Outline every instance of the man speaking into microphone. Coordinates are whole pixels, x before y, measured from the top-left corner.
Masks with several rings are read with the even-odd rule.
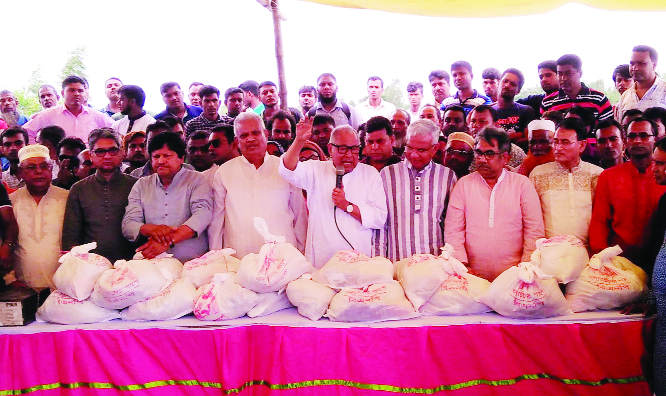
[[[383,229],[387,216],[386,199],[381,179],[377,170],[371,166],[359,163],[360,144],[357,133],[352,127],[345,125],[335,128],[331,134],[328,150],[332,159],[328,161],[311,161],[299,162],[299,153],[312,133],[312,120],[304,118],[297,125],[295,139],[286,153],[282,156],[278,172],[287,182],[306,191],[309,216],[306,243],[306,257],[316,268],[320,268],[338,251],[352,249],[372,256],[373,230]]]

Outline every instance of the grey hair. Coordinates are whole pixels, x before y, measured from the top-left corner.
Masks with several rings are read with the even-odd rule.
[[[7,94],[11,95],[14,99],[15,100],[16,100],[16,96],[15,95],[12,91],[8,90],[5,89],[5,90],[0,91],[0,95],[4,95]]]
[[[248,120],[254,120],[259,122],[261,126],[263,132],[266,128],[262,118],[258,115],[251,111],[246,112],[242,112],[235,118],[233,126],[234,126],[234,133],[237,138],[238,136],[238,129],[240,123]]]
[[[358,142],[359,139],[357,131],[352,127],[351,126],[346,124],[347,125],[342,125],[337,127],[332,131],[330,136],[329,143],[335,143],[335,141],[337,141],[339,136],[344,133],[350,133],[354,135]]]
[[[119,134],[114,129],[107,127],[95,129],[91,131],[88,137],[88,145],[90,150],[92,151],[94,147],[98,140],[103,139],[111,139],[115,141],[119,148],[122,148],[121,139]]]
[[[508,133],[502,129],[488,126],[479,131],[475,139],[477,144],[482,140],[492,145],[496,142],[500,153],[509,152],[511,151],[511,143]]]
[[[439,140],[440,130],[436,124],[432,120],[426,119],[419,119],[410,124],[407,129],[407,141],[412,137],[419,136],[429,136],[432,140],[432,144],[436,144]]]

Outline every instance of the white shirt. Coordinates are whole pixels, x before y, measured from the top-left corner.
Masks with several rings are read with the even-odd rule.
[[[616,107],[617,122],[621,122],[624,112],[630,109],[638,109],[642,111],[652,107],[657,107],[666,108],[666,82],[657,76],[653,84],[640,100],[636,92],[635,84],[622,94],[621,98]]]
[[[588,244],[589,229],[595,192],[599,175],[604,170],[600,167],[583,161],[571,170],[567,170],[555,161],[535,167],[529,177],[533,183],[540,199],[544,219],[545,235],[548,238],[558,235],[573,235],[579,238],[584,244]]]
[[[307,204],[309,211],[309,221],[307,233],[306,257],[316,268],[320,268],[336,253],[341,250],[354,249],[367,255],[372,256],[373,229],[383,229],[387,218],[387,208],[385,194],[380,175],[374,167],[360,163],[357,164],[353,171],[344,175],[342,181],[347,201],[359,207],[362,223],[343,210],[336,209],[332,199],[332,192],[336,184],[336,173],[332,161],[313,161],[299,162],[295,170],[290,172],[280,160],[279,172],[282,177],[294,186],[304,189],[307,193]]]
[[[396,106],[380,98],[380,104],[376,108],[371,106],[368,99],[355,107],[359,113],[363,122],[367,122],[371,118],[377,116],[382,116],[388,118],[392,112],[396,110]]]
[[[307,225],[307,215],[304,197],[301,190],[290,185],[278,174],[279,158],[265,153],[264,162],[258,169],[243,156],[239,156],[220,165],[213,178],[214,202],[213,219],[209,227],[209,243],[210,249],[232,248],[236,250],[238,259],[250,253],[257,253],[265,242],[254,227],[253,218],[260,217],[266,220],[269,232],[274,235],[283,236],[299,250],[304,251]]]
[[[130,121],[127,115],[122,118],[113,122],[112,127],[115,130],[122,136],[125,136],[128,132],[141,131],[146,131],[147,126],[155,123],[155,119],[147,113],[140,118],[135,120],[132,126],[131,130],[127,131],[130,123]]]
[[[19,227],[18,244],[14,251],[17,261],[16,273],[18,279],[24,281],[32,288],[47,287],[55,288],[52,278],[59,265],[58,260],[60,255],[63,223],[68,191],[55,186],[50,186],[48,192],[43,196],[38,205],[25,187],[21,188],[10,195],[13,210]]]
[[[212,187],[216,172],[220,165],[214,164],[210,168],[202,172],[205,178],[209,183],[211,187]]]

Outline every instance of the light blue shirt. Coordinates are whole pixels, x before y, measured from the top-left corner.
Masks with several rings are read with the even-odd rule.
[[[167,251],[182,262],[201,256],[208,251],[208,237],[206,231],[212,219],[213,200],[210,186],[203,174],[196,171],[181,168],[169,186],[165,188],[156,174],[139,179],[133,187],[129,195],[128,202],[122,224],[123,235],[130,241],[135,241],[139,238],[141,226],[145,224],[159,224],[173,226],[187,225],[196,233],[195,237],[182,241]]]

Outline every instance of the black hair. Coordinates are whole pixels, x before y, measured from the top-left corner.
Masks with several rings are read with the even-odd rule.
[[[580,57],[574,54],[566,54],[562,56],[557,60],[557,64],[558,66],[565,65],[569,65],[579,71],[582,69],[582,61]]]
[[[428,78],[430,83],[435,79],[443,79],[447,81],[447,83],[450,83],[450,76],[448,72],[444,70],[434,70],[429,74]]]
[[[66,133],[65,133],[64,129],[59,126],[55,125],[50,125],[44,127],[39,130],[38,134],[41,139],[49,141],[53,146],[54,148],[57,147],[61,140],[65,138]]]
[[[587,132],[585,126],[581,120],[574,118],[566,118],[556,127],[559,129],[564,129],[573,130],[576,132],[577,140],[582,141],[586,140],[587,136]]]
[[[626,111],[625,111],[622,117],[622,119],[629,116],[629,117],[642,116],[644,115],[644,112],[638,109],[630,109]]]
[[[372,76],[370,77],[369,77],[366,83],[366,84],[371,81],[373,80],[378,81],[380,81],[382,88],[384,83],[383,79],[377,76]]]
[[[658,60],[658,56],[657,51],[653,48],[649,46],[645,45],[638,45],[634,47],[633,47],[632,51],[635,52],[648,52],[652,61],[652,62],[656,63]]]
[[[259,94],[258,90],[259,86],[257,82],[253,80],[248,80],[238,85],[240,86],[239,87],[242,91],[247,92],[245,91],[250,92],[255,96],[259,96]]]
[[[315,115],[313,119],[313,126],[315,126],[325,124],[329,124],[333,126],[334,128],[336,125],[335,121],[330,115],[324,114]]]
[[[476,136],[476,141],[477,143],[483,140],[492,145],[496,142],[500,153],[506,153],[510,152],[511,148],[511,141],[508,134],[502,129],[488,126],[483,128]]]
[[[612,127],[616,127],[620,132],[621,137],[624,139],[625,137],[625,132],[623,126],[613,118],[611,118],[599,122],[597,125],[595,133],[595,136],[599,130],[608,128]]]
[[[502,74],[502,78],[508,73],[515,74],[518,78],[518,85],[519,91],[523,87],[525,79],[523,73],[519,70],[515,68],[507,68]]]
[[[202,99],[206,96],[217,94],[217,95],[219,99],[220,94],[220,90],[215,87],[211,85],[204,85],[200,90],[198,94],[198,96]]]
[[[548,120],[550,120],[554,122],[556,127],[558,126],[560,122],[564,119],[564,115],[561,111],[551,110],[553,111],[548,111],[544,112],[541,116],[541,119]]]
[[[500,80],[503,75],[504,74],[500,75],[500,71],[498,69],[494,68],[490,67],[492,68],[487,68],[482,71],[482,79],[489,79]]]
[[[614,82],[616,81],[616,77],[618,74],[625,79],[632,78],[630,74],[629,68],[629,64],[624,64],[616,67],[613,72],[612,78]]]
[[[86,149],[85,142],[84,144],[83,140],[77,137],[73,137],[69,136],[71,137],[66,137],[60,141],[60,142],[57,147],[57,152],[59,153],[61,149],[61,148],[66,147],[72,149],[80,149],[80,151],[82,151]]]
[[[393,136],[393,129],[390,122],[386,117],[380,116],[376,116],[369,119],[366,123],[365,129],[367,134],[377,131],[381,130],[385,130],[388,136]]]
[[[466,61],[462,60],[461,61],[457,61],[452,64],[451,66],[451,70],[458,68],[464,68],[470,72],[468,73],[472,73],[472,67],[470,63]]]
[[[322,78],[327,77],[332,78],[337,84],[337,80],[335,76],[331,73],[322,73],[317,79],[317,83],[319,83],[319,82]]]
[[[209,136],[209,131],[200,130],[195,132],[193,132],[189,137],[188,135],[187,141],[194,140],[207,140]]]
[[[303,93],[310,92],[314,92],[315,96],[317,93],[317,91],[315,87],[314,86],[304,85],[299,89],[298,94],[300,95]]]
[[[20,126],[14,126],[4,130],[0,135],[0,142],[2,142],[5,136],[6,137],[12,137],[18,135],[23,135],[24,140],[24,144],[27,145],[29,144],[29,136],[27,130],[26,130]]]
[[[655,121],[642,117],[637,117],[628,124],[627,130],[627,134],[629,133],[629,129],[632,124],[638,122],[647,122],[650,124],[654,138],[658,137],[658,127]]]
[[[181,89],[180,85],[178,83],[174,82],[165,82],[160,86],[160,90],[161,94],[163,94],[167,92],[170,89],[174,87],[178,87],[178,89]]]
[[[475,107],[468,113],[470,114],[473,112],[490,112],[492,119],[493,123],[496,122],[498,118],[496,109],[495,109],[490,105],[479,105]]]
[[[134,99],[139,106],[142,107],[144,106],[146,97],[144,90],[140,87],[135,85],[123,85],[118,89],[119,94],[126,96],[129,99]]]
[[[274,82],[270,81],[263,81],[263,82],[259,84],[258,88],[260,91],[262,87],[267,86],[271,86],[276,88],[277,91],[277,86]]]
[[[180,124],[183,128],[184,129],[185,128],[184,123],[182,119],[170,116],[166,116],[161,120],[165,122],[169,129],[173,128],[175,125]]]
[[[463,107],[459,105],[453,104],[446,106],[443,111],[443,115],[444,114],[449,111],[457,111],[463,113],[464,117],[465,116],[465,112]]]
[[[595,129],[597,120],[594,113],[592,109],[577,106],[571,108],[567,110],[567,115],[572,114],[578,116],[583,124],[587,127],[589,131],[593,131]]]
[[[92,130],[88,136],[88,146],[91,151],[93,150],[95,144],[101,139],[107,138],[114,140],[118,147],[121,147],[121,138],[119,134],[113,129],[108,127],[105,127]],[[70,149],[71,148],[81,147],[79,145],[73,146],[67,143],[68,139],[73,139],[71,138],[64,138],[58,146],[58,153],[61,147],[69,145]],[[83,143],[81,139],[76,138]],[[85,145],[84,145],[82,150],[85,149]]]
[[[666,109],[659,107],[653,107],[645,110],[642,115],[646,119],[655,121],[659,120],[666,127]],[[625,116],[626,115],[629,111],[625,112]]]
[[[235,135],[233,126],[228,124],[220,124],[213,127],[210,131],[210,133],[223,133],[229,144],[233,143],[234,139],[235,139]]]
[[[550,70],[554,72],[557,72],[557,62],[553,60],[547,60],[540,63],[539,64],[537,70],[544,68]]]
[[[290,124],[291,134],[293,138],[296,133],[296,122],[294,118],[291,114],[284,110],[278,110],[268,121],[266,127],[267,130],[270,131],[272,137],[272,130],[273,124],[275,120],[287,120]]]
[[[78,83],[82,84],[85,88],[89,88],[88,81],[84,78],[79,76],[71,75],[65,78],[62,83],[62,89],[65,89],[65,87],[71,84]]]
[[[148,144],[148,151],[151,156],[154,151],[161,149],[166,146],[170,150],[175,152],[179,158],[184,158],[186,150],[186,144],[183,140],[178,134],[168,131],[170,132],[164,132],[152,138]]]
[[[418,90],[421,90],[419,91],[423,92],[423,84],[419,82],[410,82],[407,86],[406,90],[407,90],[408,93],[415,92]]]
[[[226,103],[231,95],[236,94],[242,94],[243,92],[243,90],[241,88],[237,87],[230,87],[232,88],[228,88],[225,92],[225,99],[224,97],[225,103]]]
[[[146,139],[151,132],[161,129],[164,129],[169,130],[170,128],[168,124],[165,121],[161,120],[156,120],[156,122],[147,126],[146,129]]]

